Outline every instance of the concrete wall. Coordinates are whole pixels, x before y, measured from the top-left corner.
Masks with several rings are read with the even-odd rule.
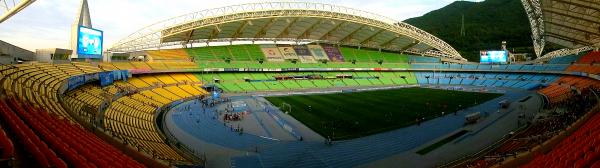
[[[35,60],[34,59],[35,54],[31,51],[24,49],[8,43],[0,40],[0,63],[5,64],[12,64],[16,63],[17,60],[31,61]]]
[[[50,48],[48,49],[37,49],[35,55],[35,60],[39,62],[43,62],[50,63],[58,61],[67,61],[69,60],[69,56],[72,52],[73,51],[66,49],[54,48]],[[64,58],[59,58],[62,57]]]

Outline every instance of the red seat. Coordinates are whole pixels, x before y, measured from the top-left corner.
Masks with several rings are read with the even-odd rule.
[[[3,149],[3,153],[0,156],[0,160],[3,160],[8,159],[14,157],[15,152],[14,149],[14,145],[8,136],[3,129],[0,128],[0,144],[1,144]]]
[[[555,148],[546,155],[538,156],[534,156],[534,160],[524,167],[587,167],[592,166],[593,162],[600,160],[600,138],[599,134],[600,126],[600,113],[597,113],[593,116],[576,131],[554,147]]]
[[[600,159],[598,160],[589,167],[591,168],[600,168]]]

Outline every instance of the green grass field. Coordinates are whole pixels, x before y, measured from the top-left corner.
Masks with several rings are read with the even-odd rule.
[[[325,137],[330,137],[335,140],[350,139],[396,129],[412,125],[417,123],[417,118],[424,118],[427,120],[441,116],[441,112],[452,113],[462,108],[473,106],[501,96],[501,94],[489,93],[482,93],[442,90],[421,88],[403,88],[405,89],[386,90],[346,93],[314,95],[306,95],[275,97],[266,97],[272,104],[279,107],[283,112],[288,111],[289,107],[281,107],[282,104],[289,104],[291,111],[289,114],[313,130]]]

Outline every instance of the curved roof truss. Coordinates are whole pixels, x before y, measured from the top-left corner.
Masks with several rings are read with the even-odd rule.
[[[6,20],[19,12],[34,2],[36,1],[34,0],[0,0],[0,23],[4,22]]]
[[[114,52],[127,52],[173,46],[186,46],[187,44],[217,42],[246,41],[279,41],[316,42],[381,49],[439,57],[465,61],[455,49],[440,39],[426,32],[408,24],[379,15],[354,9],[327,4],[303,2],[269,2],[265,3],[254,3],[230,6],[196,12],[166,20],[147,26],[116,43],[110,50]]]
[[[591,46],[598,46],[600,43],[600,1],[594,0],[521,0],[530,21],[533,35],[532,36],[534,43],[535,52],[538,57],[543,59],[560,55],[559,53],[571,53],[566,50],[561,50],[549,53],[545,56],[541,56],[544,47],[547,42],[559,45],[569,49],[575,49],[571,52],[576,52]]]

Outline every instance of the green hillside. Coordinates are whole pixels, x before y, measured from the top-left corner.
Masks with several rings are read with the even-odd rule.
[[[531,32],[528,19],[520,0],[487,0],[483,2],[473,2],[457,1],[443,8],[428,13],[423,16],[405,20],[406,23],[413,25],[426,31],[442,39],[458,50],[463,56],[471,61],[479,61],[479,50],[501,49],[501,41],[507,41],[509,50],[514,50],[518,53],[533,53],[532,47]],[[463,14],[465,19],[465,36],[460,36],[461,22]]]

